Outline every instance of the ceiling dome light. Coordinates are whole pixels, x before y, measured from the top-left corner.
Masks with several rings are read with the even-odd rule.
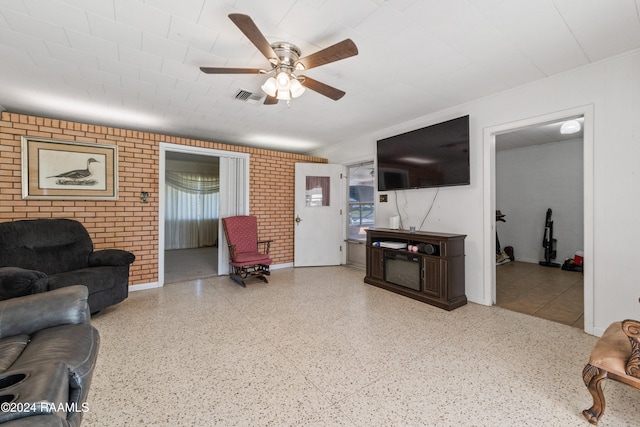
[[[292,79],[290,83],[290,89],[291,95],[294,99],[298,97],[304,93],[305,89],[301,84],[299,80],[295,79]]]
[[[268,95],[272,97],[276,96],[277,87],[277,83],[275,78],[274,77],[270,77],[261,87],[262,90]]]
[[[572,134],[580,131],[581,127],[580,123],[576,120],[568,120],[563,123],[560,129],[561,134]]]

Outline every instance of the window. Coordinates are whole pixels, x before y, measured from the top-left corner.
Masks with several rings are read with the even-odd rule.
[[[306,188],[305,199],[307,207],[330,206],[330,177],[312,176],[306,176]]]
[[[354,165],[348,166],[349,189],[348,212],[348,236],[349,240],[363,241],[366,240],[366,229],[374,226],[374,167],[373,162],[367,162]]]

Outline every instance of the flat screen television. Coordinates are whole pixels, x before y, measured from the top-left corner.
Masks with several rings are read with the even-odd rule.
[[[377,164],[378,190],[383,191],[447,186],[470,185],[469,147],[469,115],[383,139],[377,141]]]

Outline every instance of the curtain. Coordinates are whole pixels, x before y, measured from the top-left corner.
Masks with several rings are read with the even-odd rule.
[[[214,245],[218,238],[219,194],[220,186],[218,176],[198,173],[167,171],[165,177],[166,191],[165,226],[165,249],[177,249],[194,248]]]
[[[247,196],[245,189],[249,189],[246,183],[246,162],[244,158],[231,158],[221,159],[221,172],[225,171],[225,177],[228,181],[227,192],[226,216],[239,215],[248,215]]]
[[[248,173],[249,165],[249,156],[238,153],[238,157],[220,157],[220,180],[221,184],[220,203],[220,211],[219,216],[222,218],[237,215],[249,215],[249,202],[248,198],[249,184],[249,177]],[[228,260],[230,259],[227,242],[223,231],[219,237],[218,273],[222,275],[229,273],[229,267]]]
[[[330,177],[322,176],[306,176],[306,206],[330,206]]]

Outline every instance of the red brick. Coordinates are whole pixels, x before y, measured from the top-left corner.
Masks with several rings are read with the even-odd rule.
[[[294,170],[296,162],[327,163],[326,159],[308,156],[178,137],[19,114],[2,111],[0,117],[0,164],[4,165],[0,179],[0,221],[9,221],[18,219],[63,217],[77,219],[87,227],[97,249],[116,247],[134,252],[137,258],[131,269],[130,284],[139,284],[157,281],[158,228],[159,142],[163,142],[237,152],[250,153],[250,212],[258,216],[260,236],[272,238],[271,252],[275,264],[293,263]],[[82,142],[118,145],[119,199],[114,201],[57,201],[23,200],[21,196],[20,135],[26,135]],[[151,191],[150,204],[141,205],[139,201],[139,191]],[[6,174],[5,169],[14,171]]]

